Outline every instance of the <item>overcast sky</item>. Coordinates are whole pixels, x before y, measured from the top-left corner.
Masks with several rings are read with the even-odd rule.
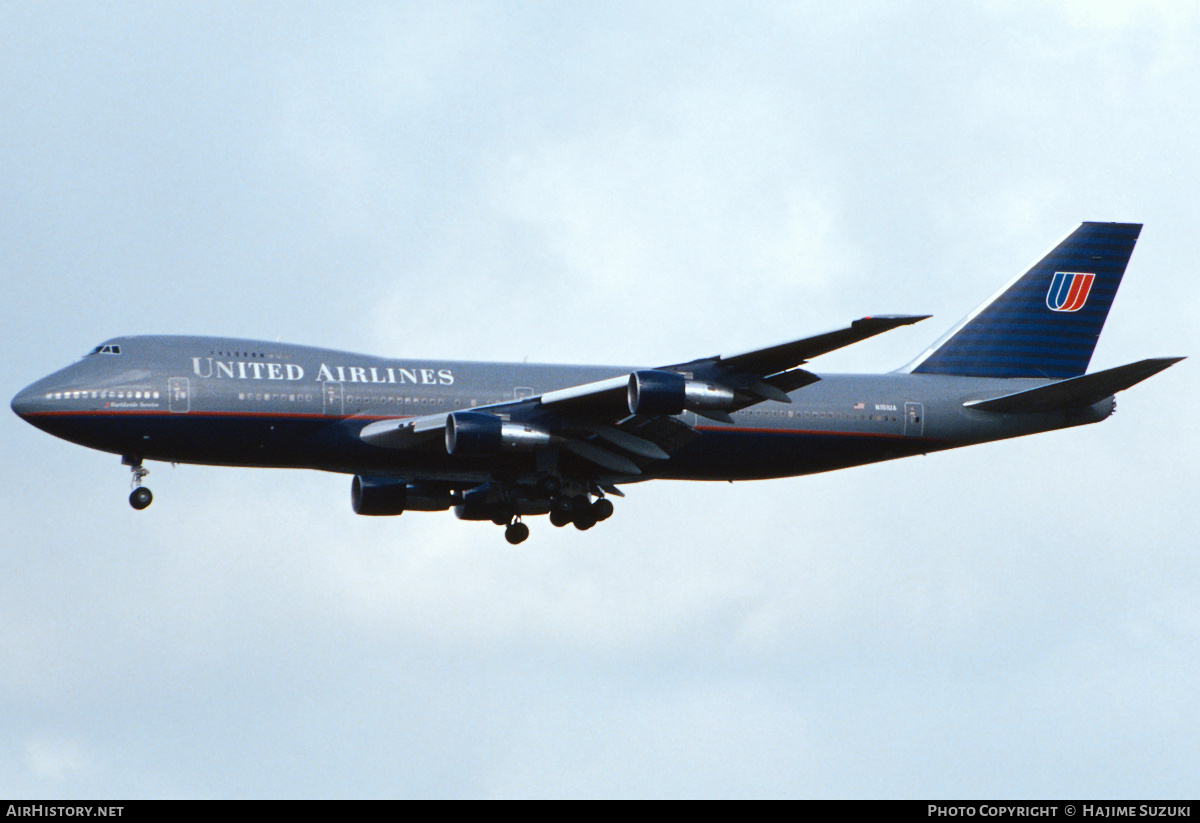
[[[514,549],[491,523],[459,523],[448,513],[360,519],[350,511],[350,478],[316,473],[148,464],[155,505],[134,513],[120,458],[74,446],[0,414],[0,797],[576,796],[1195,797],[1200,786],[1200,577],[1196,423],[1200,236],[1200,12],[1194,2],[1081,2],[201,4],[0,4],[0,387],[5,399],[111,336],[142,333],[218,334],[297,342],[397,357],[659,364],[793,340],[871,313],[931,313],[935,318],[819,359],[816,371],[889,371],[910,359],[1083,219],[1146,223],[1091,367],[1097,370],[1156,355],[1194,357],[1120,396],[1116,417],[1094,426],[813,477],[732,485],[666,482],[629,486],[612,519],[585,533],[534,519],[530,541]]]

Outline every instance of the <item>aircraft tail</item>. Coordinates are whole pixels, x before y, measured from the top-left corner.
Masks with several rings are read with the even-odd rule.
[[[1142,226],[1138,224],[1084,222],[1045,256],[970,315],[904,370],[912,373],[1007,378],[1073,378],[1085,373]]]

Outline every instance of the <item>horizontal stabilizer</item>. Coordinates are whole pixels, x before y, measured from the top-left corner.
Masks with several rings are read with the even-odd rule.
[[[971,401],[964,404],[968,408],[991,412],[1016,413],[1035,413],[1086,407],[1098,402],[1118,392],[1129,388],[1180,361],[1182,357],[1149,359],[1103,371],[1073,378],[1025,391],[987,400]]]

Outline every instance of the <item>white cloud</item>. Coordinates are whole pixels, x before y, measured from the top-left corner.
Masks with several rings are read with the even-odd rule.
[[[37,778],[47,778],[56,783],[90,776],[96,769],[91,759],[82,746],[73,741],[61,739],[40,738],[29,741],[26,746],[26,761],[29,769]]]

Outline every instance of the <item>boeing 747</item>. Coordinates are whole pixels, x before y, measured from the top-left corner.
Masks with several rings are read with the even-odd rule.
[[[12,410],[33,425],[64,440],[120,455],[132,472],[131,506],[141,511],[153,498],[144,484],[146,460],[230,466],[315,469],[352,475],[352,509],[365,516],[454,509],[459,518],[503,524],[508,542],[518,544],[530,535],[525,517],[548,514],[552,524],[587,529],[611,516],[620,485],[652,479],[743,480],[803,475],[1102,421],[1114,412],[1114,395],[1183,359],[1157,357],[1087,375],[1087,367],[1141,229],[1139,224],[1085,222],[907,366],[886,374],[817,374],[806,367],[812,358],[927,317],[889,314],[858,319],[834,331],[756,350],[649,368],[541,365],[392,359],[304,346],[217,337],[139,336],[110,338],[74,364],[33,383],[12,400]]]

